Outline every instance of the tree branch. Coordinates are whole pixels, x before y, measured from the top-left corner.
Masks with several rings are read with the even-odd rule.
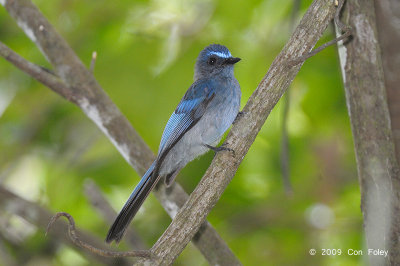
[[[8,249],[5,247],[4,242],[1,236],[0,237],[0,254],[2,261],[3,264],[6,265],[12,266],[16,266],[18,265],[14,258],[11,255]]]
[[[374,4],[374,0],[355,0],[346,2],[343,16],[346,23],[353,27],[355,34],[350,42],[340,44],[338,48],[347,103],[354,141],[356,158],[361,192],[361,207],[364,218],[364,225],[368,248],[385,250],[389,251],[389,257],[377,256],[370,256],[371,265],[400,265],[400,194],[400,171],[396,158],[387,102],[382,65],[376,27]]]
[[[226,141],[229,147],[235,151],[235,156],[228,152],[218,153],[198,185],[185,204],[178,212],[175,218],[170,225],[151,250],[158,257],[152,261],[152,265],[168,265],[172,263],[192,238],[208,215],[233,177],[244,157],[271,111],[283,94],[298,72],[303,62],[293,65],[292,63],[310,52],[334,16],[336,9],[333,1],[327,0],[318,0],[313,2],[288,42],[272,64],[268,72],[250,98],[243,110],[244,114],[234,125],[228,135]],[[137,264],[144,265],[147,261],[141,260]]]
[[[56,74],[68,85],[68,91],[52,89],[68,100],[78,105],[82,110],[103,132],[110,140],[129,164],[142,176],[155,158],[152,152],[126,118],[103,90],[90,72],[79,59],[63,38],[59,35],[43,15],[30,0],[3,0],[1,3],[24,31],[29,38],[35,43],[55,69]],[[231,265],[239,265],[240,263],[232,252],[215,230],[208,222],[204,222],[202,229],[197,235],[193,242],[210,264]],[[188,198],[181,186],[175,182],[170,188],[166,189],[165,185],[161,184],[153,192],[169,215],[173,218],[178,210]]]
[[[393,134],[393,138],[395,143],[395,148],[398,164],[400,164],[400,85],[400,77],[399,73],[400,61],[400,31],[398,28],[398,24],[394,21],[400,21],[400,5],[398,4],[398,0],[381,0],[377,1],[374,1],[376,12],[376,18],[379,41],[381,49],[382,60],[382,64],[384,72],[385,84],[391,121],[391,126]]]
[[[70,90],[66,84],[59,78],[55,75],[47,71],[43,68],[26,60],[20,56],[11,49],[4,44],[5,43],[0,42],[0,55],[15,66],[40,82],[54,91],[59,94],[65,95],[67,100],[72,100],[68,93]]]
[[[46,228],[47,225],[52,216],[50,212],[36,204],[20,197],[2,186],[0,186],[0,207],[8,212],[18,216],[42,229]],[[69,238],[65,234],[68,228],[67,224],[59,222],[60,223],[55,224],[50,234],[51,236],[84,254],[84,255],[97,261],[111,265],[115,264],[115,260],[110,259],[97,256],[93,253],[86,250],[79,249],[75,245],[71,245]],[[79,234],[81,237],[82,241],[89,243],[94,243],[97,247],[104,248],[108,247],[102,241],[86,232],[82,230],[78,230]],[[127,259],[122,259],[120,262],[124,265],[128,264]]]
[[[351,27],[341,22],[339,18],[340,18],[340,14],[342,10],[342,8],[345,2],[345,0],[340,0],[342,1],[335,0],[335,6],[338,6],[337,7],[334,18],[334,23],[337,28],[339,31],[341,33],[343,32],[343,34],[337,34],[339,35],[334,39],[329,41],[314,49],[308,53],[303,55],[296,59],[290,62],[290,65],[295,65],[303,62],[309,58],[317,54],[326,48],[330,46],[338,43],[348,38],[352,34],[351,29]]]
[[[112,207],[102,193],[99,187],[95,183],[92,179],[88,179],[84,185],[85,193],[93,207],[101,214],[108,223],[112,223],[117,215],[117,213]],[[124,237],[127,242],[131,244],[132,248],[137,249],[144,249],[145,247],[138,234],[134,231],[129,228],[128,229]]]
[[[3,4],[8,12],[42,52],[48,61],[53,65],[55,72],[68,86],[69,90],[59,92],[64,98],[69,99],[80,107],[85,113],[109,138],[125,158],[138,172],[143,173],[151,163],[154,156],[151,151],[104,91],[97,82],[93,76],[76,55],[66,42],[55,30],[42,14],[30,0],[5,0]]]
[[[151,252],[144,250],[124,251],[126,252],[113,251],[105,249],[102,249],[95,247],[80,239],[77,234],[73,217],[69,214],[64,212],[59,212],[52,217],[47,227],[46,232],[46,236],[49,231],[58,218],[62,216],[67,218],[69,222],[68,231],[69,236],[72,242],[76,245],[91,252],[104,257],[111,257],[115,258],[122,257],[136,257],[151,258]]]
[[[289,144],[288,125],[288,121],[290,105],[290,86],[286,91],[283,97],[283,101],[284,101],[283,105],[282,116],[282,128],[280,154],[280,165],[282,177],[283,185],[285,191],[288,196],[293,194],[293,190],[290,178],[290,159]],[[289,30],[291,35],[296,25],[295,21],[298,15],[300,8],[300,0],[292,0],[293,4],[290,19]]]

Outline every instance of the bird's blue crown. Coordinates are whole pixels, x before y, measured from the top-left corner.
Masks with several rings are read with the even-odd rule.
[[[211,44],[202,51],[204,51],[206,56],[215,55],[222,58],[228,58],[232,57],[232,56],[229,50],[225,46],[217,44]]]

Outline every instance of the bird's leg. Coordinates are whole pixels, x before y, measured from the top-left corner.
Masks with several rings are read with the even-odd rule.
[[[235,154],[234,150],[230,148],[224,146],[227,144],[223,143],[225,144],[220,145],[222,146],[216,147],[206,144],[204,144],[206,147],[212,150],[216,153],[222,151],[229,151],[233,153],[234,154]]]
[[[237,115],[232,124],[234,124],[242,117],[246,114],[245,112],[241,111],[239,111]]]

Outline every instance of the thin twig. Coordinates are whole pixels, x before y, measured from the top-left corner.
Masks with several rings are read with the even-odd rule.
[[[291,88],[290,90],[290,86],[285,93],[284,98],[282,116],[282,127],[281,150],[280,159],[283,185],[284,189],[287,195],[293,195],[293,190],[292,185],[290,179],[290,161],[289,144],[288,125],[288,121],[290,105],[290,94]],[[300,5],[301,0],[293,0],[293,5],[291,17],[290,22],[290,33],[292,33],[295,27],[295,21],[297,17],[299,11]]]
[[[339,30],[343,32],[344,33],[340,36],[332,40],[325,43],[317,48],[306,54],[301,56],[296,59],[289,62],[288,67],[292,67],[304,62],[304,61],[320,52],[326,48],[339,42],[347,38],[352,35],[352,30],[351,26],[343,24],[340,20],[340,13],[342,9],[343,5],[346,0],[342,0],[337,4],[335,1],[335,5],[337,8],[334,19],[334,22],[337,26]]]
[[[287,127],[290,99],[290,90],[288,89],[285,94],[285,100],[283,110],[282,134],[281,151],[281,168],[283,180],[284,187],[287,194],[292,194],[292,188],[290,180],[289,152],[289,143]],[[345,39],[351,35],[351,27],[342,23],[340,20],[340,13],[343,6],[345,0],[339,1],[335,0],[335,5],[337,8],[334,19],[334,23],[336,24],[338,29],[344,33],[340,36],[326,43],[306,54],[294,60],[289,62],[289,66],[295,66],[320,52],[324,49],[331,45],[335,44]],[[295,13],[295,8],[298,8],[299,0],[294,0],[294,10],[292,14],[292,22],[293,24]]]
[[[49,221],[54,215],[36,203],[23,199],[3,186],[0,185],[0,207],[2,210],[6,210],[5,214],[18,216],[41,230],[47,226]],[[50,241],[58,244],[62,243],[72,248],[84,256],[90,261],[107,265],[115,265],[115,259],[101,257],[85,249],[83,249],[73,244],[65,233],[68,229],[68,224],[64,222],[58,222],[53,226],[49,235],[52,239]],[[81,240],[92,243],[98,247],[107,248],[103,241],[97,238],[97,237],[86,231],[81,229],[76,229],[79,233]],[[118,261],[123,265],[131,264],[127,258],[120,258]],[[12,205],[12,209],[8,207]]]
[[[80,247],[88,250],[98,255],[106,257],[134,257],[151,258],[153,254],[149,251],[145,250],[131,251],[127,251],[123,252],[107,250],[94,247],[91,245],[81,240],[76,233],[75,223],[73,217],[69,214],[65,212],[59,212],[53,216],[50,221],[47,227],[46,232],[46,236],[49,231],[57,219],[62,216],[67,218],[69,222],[68,231],[69,236],[72,242],[76,245]]]

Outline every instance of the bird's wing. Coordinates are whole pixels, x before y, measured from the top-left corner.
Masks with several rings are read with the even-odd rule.
[[[168,121],[162,136],[158,154],[158,161],[161,162],[168,152],[184,135],[188,131],[198,122],[203,115],[208,105],[215,96],[215,90],[210,82],[196,82],[191,86],[182,99]]]

